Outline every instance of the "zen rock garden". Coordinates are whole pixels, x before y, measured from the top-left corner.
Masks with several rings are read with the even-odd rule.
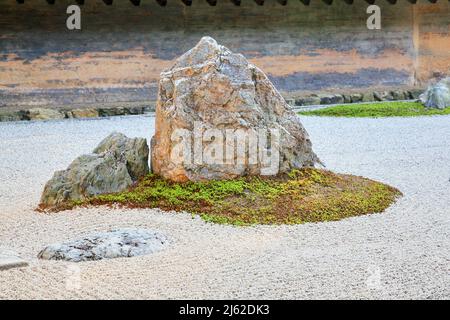
[[[327,300],[446,299],[450,297],[449,257],[450,159],[450,1],[376,1],[376,8],[366,1],[252,1],[155,1],[58,1],[0,0],[0,272],[0,300],[298,300],[321,299]],[[174,310],[179,314],[211,314],[190,304]]]
[[[110,133],[91,153],[77,157],[66,170],[55,172],[44,188],[38,210],[50,213],[82,206],[115,205],[132,208],[157,208],[197,214],[205,221],[240,226],[259,224],[291,224],[340,220],[347,217],[382,212],[401,195],[400,191],[385,184],[361,177],[339,174],[315,167],[324,165],[314,152],[309,136],[296,114],[262,71],[248,62],[243,55],[232,52],[209,37],[203,37],[196,46],[177,59],[172,67],[161,73],[156,111],[155,133],[149,146],[145,138],[130,138],[119,132]],[[171,236],[153,230],[128,228],[100,231],[46,246],[37,255],[39,259],[78,262],[146,255],[165,249]],[[429,87],[419,98],[426,108],[444,109],[450,105],[449,78],[445,78]],[[26,266],[27,262],[11,251],[0,251],[0,270]]]
[[[173,66],[161,74],[156,112],[156,129],[149,148],[145,138],[129,138],[115,131],[104,139],[91,153],[77,157],[66,170],[56,172],[44,187],[39,210],[50,213],[82,206],[115,205],[133,208],[158,208],[196,214],[208,222],[242,226],[256,224],[291,224],[338,220],[346,217],[381,212],[396,200],[401,194],[397,189],[365,178],[339,174],[314,167],[323,165],[313,150],[309,136],[299,119],[263,72],[248,62],[244,56],[232,52],[209,37],[203,37],[196,46],[177,59]],[[45,247],[37,256],[41,259],[77,262],[152,254],[165,248],[171,235],[144,229],[118,229],[96,232]],[[21,265],[20,260],[11,259],[13,265]]]
[[[130,138],[118,132],[111,133],[89,154],[79,156],[64,171],[57,171],[44,187],[39,207],[39,211],[55,212],[81,206],[116,205],[133,208],[157,208],[197,214],[207,222],[220,223],[242,226],[256,224],[290,224],[339,220],[348,217],[385,211],[401,194],[399,190],[382,183],[356,176],[339,174],[315,167],[324,165],[314,152],[309,136],[296,114],[262,71],[248,62],[243,55],[232,52],[209,37],[203,37],[196,46],[177,59],[172,67],[161,73],[156,111],[156,127],[150,148],[145,138]],[[152,230],[128,228],[97,232],[61,243],[51,244],[41,250],[37,255],[40,259],[78,262],[152,254],[165,248],[170,236]],[[445,109],[450,103],[449,77],[429,87],[419,98],[426,108]],[[0,251],[0,270],[26,266],[26,262],[12,252]]]

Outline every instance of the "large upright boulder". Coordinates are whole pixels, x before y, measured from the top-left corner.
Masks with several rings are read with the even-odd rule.
[[[430,108],[445,109],[446,107],[450,107],[450,77],[447,77],[434,84],[430,85],[428,88],[419,98],[425,107]]]
[[[55,172],[54,176],[46,183],[41,199],[41,206],[46,207],[51,207],[59,205],[67,201],[74,200],[80,200],[101,194],[124,191],[140,178],[149,172],[148,160],[149,154],[149,149],[145,138],[129,138],[120,133],[114,132],[104,139],[95,149],[92,154],[83,155],[75,159],[66,170]]]
[[[177,59],[171,68],[161,73],[156,111],[156,131],[151,144],[151,162],[153,172],[173,181],[227,179],[245,175],[271,175],[288,172],[292,169],[312,166],[319,161],[312,149],[308,135],[298,118],[264,73],[255,66],[249,63],[243,55],[233,53],[210,37],[203,37],[197,45]]]

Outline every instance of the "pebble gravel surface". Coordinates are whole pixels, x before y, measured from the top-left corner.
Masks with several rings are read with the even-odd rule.
[[[234,227],[207,223],[186,213],[173,213],[152,209],[125,209],[100,207],[45,214],[34,211],[45,183],[56,170],[65,169],[77,155],[90,152],[106,135],[115,130],[132,137],[151,137],[154,131],[154,118],[150,116],[130,116],[98,119],[39,122],[0,122],[0,249],[13,250],[30,263],[27,267],[0,271],[0,299],[175,299],[179,298],[250,299],[450,299],[450,116],[403,118],[362,119],[300,117],[312,139],[314,150],[330,170],[364,176],[387,183],[400,189],[405,195],[384,213],[351,218],[336,222],[285,226]],[[48,244],[76,239],[84,235],[119,228],[142,228],[160,231],[172,240],[167,248],[148,256],[76,263],[39,260],[36,255]]]

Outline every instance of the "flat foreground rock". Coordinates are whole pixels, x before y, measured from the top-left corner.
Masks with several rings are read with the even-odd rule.
[[[24,267],[28,265],[28,263],[13,252],[0,249],[0,271],[11,269],[11,268]]]
[[[74,262],[89,261],[125,257],[131,257],[150,254],[161,250],[167,243],[167,239],[165,235],[150,230],[140,229],[120,229],[111,231],[95,233],[74,241],[58,244],[49,245],[38,254],[38,258],[48,260],[62,260]]]

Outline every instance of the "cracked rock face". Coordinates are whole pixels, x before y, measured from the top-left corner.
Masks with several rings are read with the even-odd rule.
[[[446,77],[448,78],[443,79],[435,84],[431,85],[419,98],[425,107],[430,108],[445,109],[446,107],[450,107],[450,77]]]
[[[120,133],[114,132],[104,139],[91,154],[83,155],[75,159],[66,170],[55,172],[54,176],[46,183],[41,199],[41,205],[48,206],[55,206],[70,200],[82,200],[96,195],[124,191],[140,178],[149,172],[148,160],[149,154],[149,149],[145,138],[129,138]]]
[[[172,67],[161,74],[156,112],[156,130],[152,142],[151,164],[153,172],[173,181],[228,179],[246,175],[273,175],[308,166],[313,166],[319,160],[312,150],[311,142],[306,131],[295,114],[264,73],[246,60],[243,55],[233,53],[210,37],[203,37],[196,46],[177,59]]]
[[[73,262],[89,261],[125,257],[131,257],[145,255],[153,253],[162,250],[167,243],[167,239],[165,235],[150,230],[140,229],[120,229],[107,232],[101,232],[86,236],[81,239],[60,244],[53,244],[48,246],[38,254],[38,258],[48,260],[63,260]]]

